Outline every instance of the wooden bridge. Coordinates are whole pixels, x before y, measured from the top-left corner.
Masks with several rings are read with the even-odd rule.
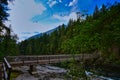
[[[41,64],[51,64],[58,63],[66,61],[70,61],[72,59],[79,61],[90,59],[96,58],[100,56],[97,54],[81,54],[71,55],[67,55],[63,54],[65,55],[36,55],[32,56],[34,55],[30,56],[25,55],[27,56],[23,55],[25,56],[10,56],[4,57],[3,63],[1,64],[0,65],[2,65],[4,74],[3,77],[4,75],[4,80],[10,80],[10,74],[13,66],[23,66],[28,65],[26,66],[31,66],[39,64],[43,65]]]

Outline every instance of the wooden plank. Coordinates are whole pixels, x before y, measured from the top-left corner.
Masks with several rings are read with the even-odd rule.
[[[11,66],[5,57],[4,56],[3,66],[4,78],[6,80],[10,80],[11,71],[12,67]]]
[[[4,58],[5,63],[10,70],[11,66],[5,57]]]

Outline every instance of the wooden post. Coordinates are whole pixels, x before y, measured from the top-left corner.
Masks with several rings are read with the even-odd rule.
[[[32,76],[33,69],[33,65],[30,65],[29,72]]]
[[[22,60],[23,64],[22,64],[24,67],[24,57],[22,57]]]
[[[8,80],[10,80],[11,72],[12,68],[9,68],[8,73]]]
[[[3,66],[4,78],[4,80],[10,80],[10,78],[12,67],[11,66],[5,57],[4,56]]]
[[[38,55],[37,57],[37,65],[38,63]]]
[[[50,63],[50,55],[49,57],[49,65]]]

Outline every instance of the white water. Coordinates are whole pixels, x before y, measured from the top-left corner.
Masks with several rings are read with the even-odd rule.
[[[85,71],[86,76],[87,76],[92,80],[115,80],[107,77],[101,76],[96,75],[91,72]]]

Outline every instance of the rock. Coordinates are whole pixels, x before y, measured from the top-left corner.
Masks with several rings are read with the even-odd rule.
[[[29,66],[21,66],[19,67],[14,67],[11,69],[15,70],[20,71],[24,73],[28,72],[29,68]]]
[[[31,75],[30,75],[28,71],[29,69],[29,67],[27,66],[18,67],[15,69],[19,69],[18,70],[23,72],[24,74],[19,75],[15,80],[64,80],[65,74],[67,73],[67,69],[66,71],[65,69],[53,66],[48,66],[46,65],[42,66],[39,65],[34,67],[35,68],[33,72],[35,74]]]
[[[38,80],[40,79],[36,78],[28,73],[25,73],[20,75],[14,80]]]
[[[29,68],[29,66],[21,66],[20,68],[22,72],[28,72]]]
[[[37,67],[36,65],[36,69],[38,73],[40,79],[45,80],[52,80],[50,78],[54,79],[52,78],[58,78],[58,80],[61,79],[62,80],[63,77],[64,79],[64,74],[68,71],[66,70],[65,69],[53,66],[45,66],[47,65],[43,66],[38,65]]]

